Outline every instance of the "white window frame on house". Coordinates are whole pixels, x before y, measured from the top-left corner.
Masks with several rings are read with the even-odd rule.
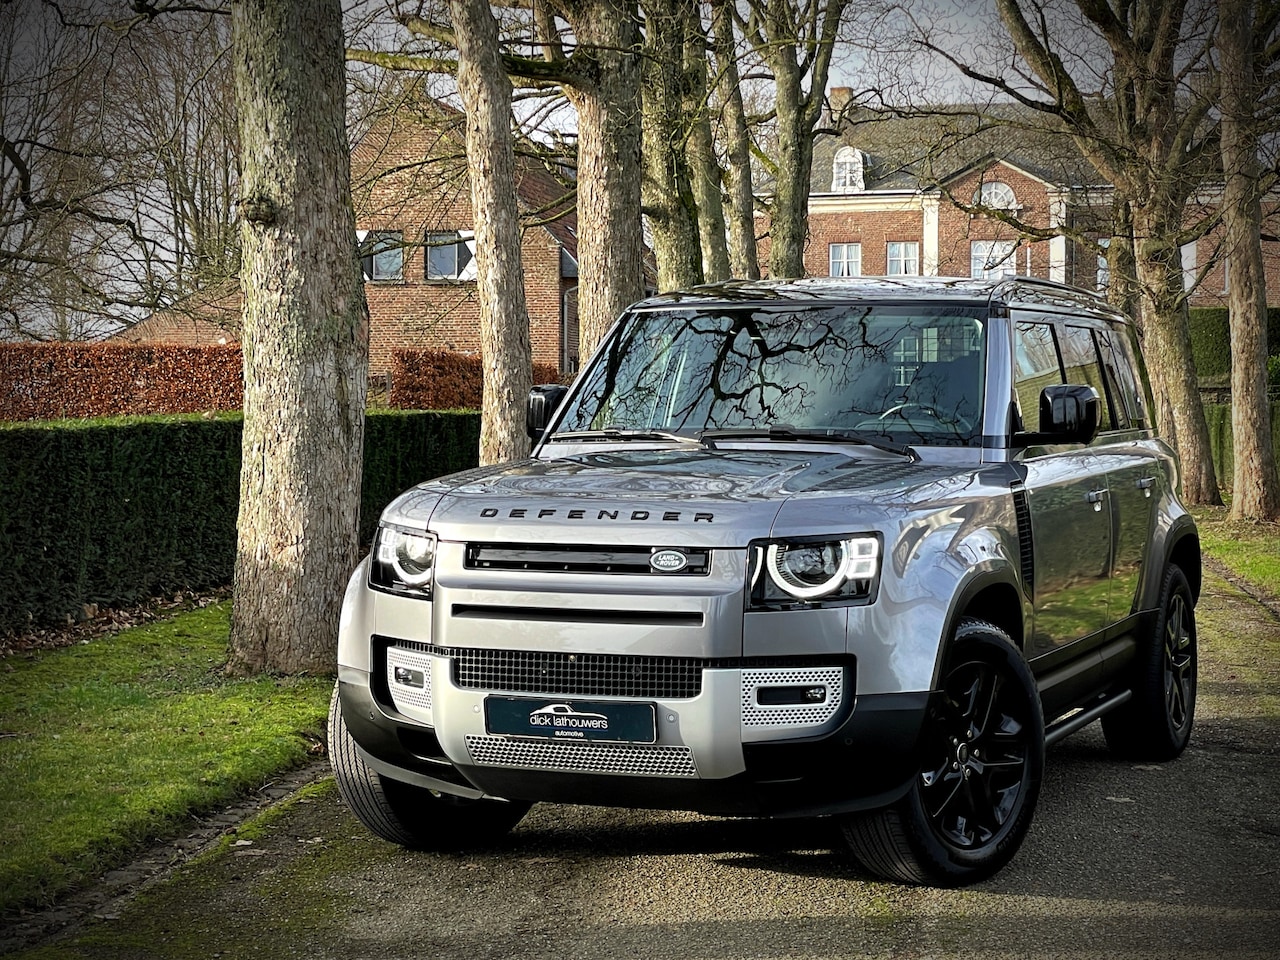
[[[1107,253],[1111,242],[1111,237],[1098,238],[1098,243],[1105,251],[1097,256],[1096,280],[1095,285],[1098,292],[1105,293],[1109,287],[1110,273],[1110,267]]]
[[[1015,276],[1017,272],[1016,255],[1018,244],[1013,240],[971,240],[970,277],[988,279],[1006,276]]]
[[[836,277],[854,277],[862,275],[861,256],[861,243],[830,243],[829,248],[829,276]]]
[[[362,268],[365,281],[369,282],[392,283],[402,282],[404,278],[404,245],[403,232],[396,230],[371,230],[358,234],[362,252]]]
[[[1019,209],[1015,193],[1007,183],[997,180],[983,182],[976,193],[974,199],[974,203],[993,210],[1015,211]]]
[[[891,241],[886,244],[886,274],[893,276],[919,276],[919,243],[915,241]]]
[[[435,231],[429,230],[424,232],[424,278],[429,281],[463,281],[474,280],[476,276],[474,231]]]
[[[865,154],[859,149],[846,145],[837,150],[833,162],[832,192],[840,193],[852,193],[865,191]]]

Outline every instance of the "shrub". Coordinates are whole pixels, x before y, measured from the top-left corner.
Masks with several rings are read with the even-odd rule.
[[[0,344],[0,420],[21,421],[137,414],[179,413],[238,409],[242,406],[243,388],[241,352],[237,344],[196,347],[162,344],[52,343],[48,344]]]
[[[237,412],[210,417],[178,416],[8,425],[0,431],[0,501],[4,506],[0,541],[0,630],[21,630],[30,623],[49,623],[77,613],[84,603],[125,604],[180,588],[201,589],[230,582],[234,563],[242,419]],[[413,483],[476,465],[478,446],[478,415],[465,413],[393,412],[367,415],[361,524],[362,543],[368,541],[385,502]]]
[[[483,369],[481,357],[445,351],[425,349],[398,349],[393,352],[393,364],[390,406],[402,409],[436,410],[455,409],[479,409],[482,401]],[[532,366],[534,383],[556,382],[559,376],[557,368],[551,365],[536,363]]]
[[[1229,314],[1228,308],[1190,308],[1189,315],[1192,351],[1198,376],[1202,381],[1225,385],[1230,381],[1231,364]],[[1268,311],[1268,344],[1270,353],[1280,356],[1280,307],[1270,307]]]

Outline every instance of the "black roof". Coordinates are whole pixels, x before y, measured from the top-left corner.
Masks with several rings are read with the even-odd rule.
[[[937,301],[987,304],[994,301],[1011,306],[1035,305],[1045,308],[1063,308],[1120,315],[1102,298],[1076,287],[1052,281],[1026,277],[980,278],[954,277],[863,277],[849,278],[816,277],[800,279],[748,281],[736,280],[698,286],[685,291],[670,292],[647,298],[634,305],[634,309],[663,309],[720,305],[764,304],[786,302],[843,302],[868,300],[892,302],[912,301],[927,298]]]

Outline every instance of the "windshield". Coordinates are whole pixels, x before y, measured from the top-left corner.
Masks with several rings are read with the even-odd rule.
[[[904,443],[967,445],[980,441],[984,328],[981,309],[968,305],[931,309],[861,304],[640,312],[626,318],[589,369],[556,431],[619,430],[664,431],[693,437],[705,430],[767,429],[771,427],[852,430]]]

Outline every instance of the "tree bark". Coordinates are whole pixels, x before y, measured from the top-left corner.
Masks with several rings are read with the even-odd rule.
[[[755,210],[751,162],[751,143],[737,66],[736,45],[730,0],[711,0],[712,26],[717,80],[715,86],[716,98],[720,106],[727,159],[725,174],[728,206],[729,252],[732,275],[739,278],[755,280],[760,278],[759,264],[755,230]]]
[[[345,583],[356,561],[368,348],[368,314],[356,252],[344,111],[345,84],[342,14],[338,0],[255,0],[232,4],[233,57],[240,128],[244,389],[244,430],[229,670],[236,672],[326,673],[334,670],[338,619]]]
[[[1280,517],[1280,485],[1273,446],[1267,388],[1267,305],[1261,239],[1262,220],[1255,110],[1259,92],[1256,78],[1257,61],[1253,29],[1255,4],[1245,0],[1219,0],[1219,45],[1221,69],[1221,146],[1224,175],[1223,215],[1226,229],[1231,355],[1231,384],[1234,476],[1231,505],[1231,519],[1274,520]]]
[[[698,213],[686,150],[690,121],[686,109],[684,82],[684,31],[689,0],[644,0],[645,24],[642,138],[644,175],[641,199],[650,226],[658,272],[659,290],[686,289],[703,281],[702,249],[699,234]]]
[[[515,164],[511,130],[511,84],[500,56],[497,25],[487,0],[449,0],[458,49],[458,85],[466,116],[466,145],[475,229],[477,284],[484,377],[481,421],[480,464],[498,463],[527,456],[530,448],[522,417],[512,413],[522,409],[532,386],[532,357],[521,255],[521,233],[515,184]]]
[[[581,355],[588,358],[624,309],[643,294],[642,237],[640,218],[641,161],[640,104],[640,33],[634,4],[626,0],[560,0],[579,45],[573,56],[585,60],[578,74],[587,78],[566,90],[578,116],[579,329]]]
[[[722,190],[722,171],[715,152],[710,116],[708,80],[708,41],[698,8],[695,4],[687,2],[684,6],[685,24],[685,109],[690,125],[686,151],[696,206],[699,238],[702,250],[702,271],[706,282],[716,282],[729,279],[731,275]]]
[[[1158,404],[1161,433],[1172,439],[1181,459],[1182,495],[1188,503],[1216,505],[1222,502],[1215,475],[1209,436],[1192,355],[1182,267],[1176,226],[1160,218],[1159,203],[1148,206],[1138,204],[1135,210],[1136,260],[1137,278],[1141,292],[1143,331]]]

